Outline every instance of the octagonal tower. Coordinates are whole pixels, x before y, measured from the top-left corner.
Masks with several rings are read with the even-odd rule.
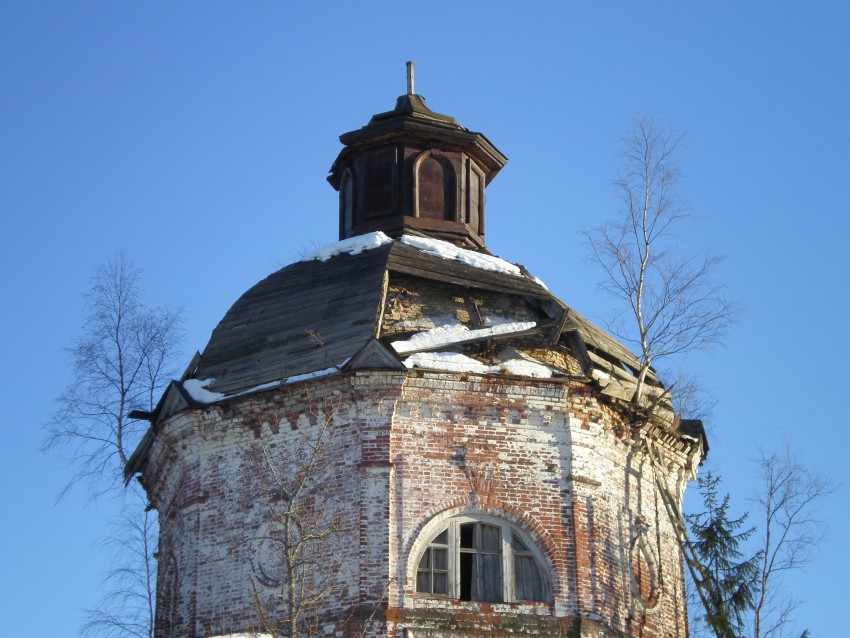
[[[411,82],[395,108],[340,138],[344,145],[328,179],[340,192],[340,242],[267,276],[234,303],[183,377],[170,385],[150,419],[150,429],[128,464],[127,475],[139,477],[160,517],[156,627],[157,638],[262,635],[383,636],[687,636],[683,563],[663,498],[671,494],[677,506],[706,449],[700,423],[680,420],[663,401],[651,412],[630,405],[640,361],[623,346],[555,296],[523,268],[489,254],[484,243],[485,187],[507,160],[484,136],[429,110]],[[650,371],[648,397],[663,391]]]

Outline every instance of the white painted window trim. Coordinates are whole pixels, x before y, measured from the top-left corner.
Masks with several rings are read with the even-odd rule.
[[[500,534],[503,595],[503,603],[531,602],[540,603],[552,602],[552,594],[549,575],[546,567],[547,563],[534,542],[516,526],[501,518],[482,514],[461,514],[451,518],[432,528],[425,541],[419,547],[414,559],[412,567],[413,587],[416,597],[460,600],[460,526],[469,523],[481,523],[499,527]],[[446,529],[448,530],[448,594],[436,594],[417,591],[417,580],[419,564],[424,554],[436,538]],[[516,599],[513,551],[511,543],[513,533],[517,535],[526,546],[534,559],[542,580],[543,594],[543,601],[524,601]]]

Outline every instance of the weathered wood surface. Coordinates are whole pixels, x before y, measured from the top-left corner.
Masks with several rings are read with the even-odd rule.
[[[584,317],[577,312],[571,309],[568,319],[567,324],[578,331],[587,345],[598,350],[605,352],[620,360],[634,370],[639,370],[641,366],[640,360],[620,342]],[[651,367],[646,377],[656,381],[656,373]]]
[[[355,255],[342,254],[325,261],[304,261],[295,263],[274,273],[248,290],[231,308],[213,332],[193,377],[201,379],[216,378],[211,390],[228,394],[273,381],[338,365],[356,354],[377,332],[383,321],[388,274],[392,272],[455,285],[474,295],[476,290],[519,297],[538,315],[549,316],[531,330],[495,338],[503,339],[538,333],[553,339],[563,331],[573,331],[588,347],[580,356],[606,372],[612,367],[618,369],[617,378],[622,384],[634,383],[634,378],[622,365],[610,364],[609,357],[636,369],[640,364],[638,359],[621,344],[565,304],[530,277],[483,270],[463,263],[434,256],[399,241]],[[649,382],[656,383],[655,375],[650,372]]]
[[[355,255],[341,254],[324,262],[314,260],[295,263],[271,275],[250,289],[236,302],[213,332],[196,374],[197,378],[216,378],[213,390],[226,393],[339,364],[359,350],[374,334],[378,310],[381,306],[385,265],[389,247],[381,247]]]
[[[543,286],[528,278],[504,273],[488,271],[459,262],[430,255],[405,244],[394,243],[388,262],[388,268],[393,271],[472,288],[478,288],[498,292],[542,298],[548,298],[552,295]]]

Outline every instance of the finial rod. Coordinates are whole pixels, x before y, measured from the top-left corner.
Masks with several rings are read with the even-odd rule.
[[[415,95],[414,84],[414,61],[407,61],[406,65],[407,67],[407,95]]]

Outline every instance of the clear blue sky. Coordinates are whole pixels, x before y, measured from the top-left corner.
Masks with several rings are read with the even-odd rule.
[[[185,306],[188,312],[186,362],[242,291],[307,248],[337,240],[337,198],[325,177],[340,148],[337,135],[363,125],[405,91],[405,60],[416,60],[417,88],[431,107],[488,136],[511,160],[488,190],[488,245],[495,254],[527,266],[567,303],[600,322],[611,310],[586,262],[579,231],[611,215],[618,207],[610,184],[618,166],[619,138],[638,114],[650,114],[688,134],[679,156],[686,175],[680,190],[698,217],[688,249],[710,248],[728,256],[719,274],[745,310],[726,346],[692,360],[719,403],[710,427],[711,457],[742,510],[752,487],[750,456],[788,436],[805,462],[848,480],[847,393],[850,257],[850,2],[518,3],[50,2],[4,1],[0,3],[0,262],[2,269],[2,427],[0,616],[5,636],[72,636],[78,631],[82,608],[96,604],[105,557],[95,547],[110,504],[87,505],[81,491],[53,505],[68,469],[37,450],[52,402],[71,378],[61,349],[71,343],[82,323],[82,298],[93,268],[121,249],[142,268],[150,304]],[[847,577],[850,567],[848,491],[833,498],[821,512],[832,530],[815,563],[789,580],[789,589],[803,601],[796,618],[818,638],[846,635]]]

